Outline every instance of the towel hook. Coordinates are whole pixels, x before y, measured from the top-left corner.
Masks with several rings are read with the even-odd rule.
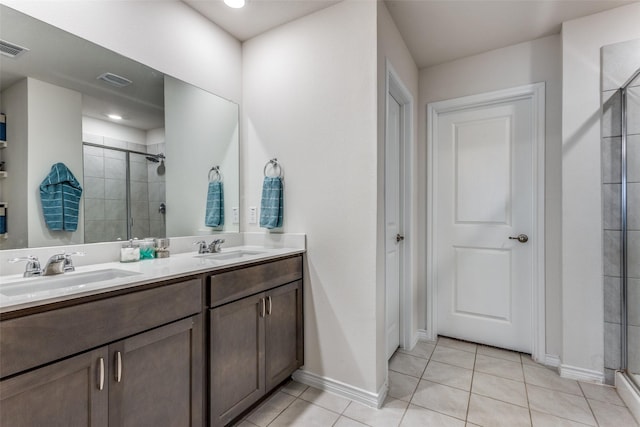
[[[267,175],[267,171],[270,166],[274,172],[277,168],[278,174],[274,176],[272,177],[278,177],[282,178],[283,176],[283,170],[281,165],[277,159],[278,158],[273,158],[268,161],[265,165],[263,171],[263,173],[265,177],[269,177],[269,175]]]
[[[221,182],[222,180],[222,175],[220,171],[220,167],[218,166],[214,166],[209,170],[208,177],[209,182]]]

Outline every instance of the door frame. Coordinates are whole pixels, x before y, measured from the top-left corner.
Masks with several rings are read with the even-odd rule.
[[[531,242],[534,246],[532,253],[533,260],[531,297],[532,357],[535,361],[544,362],[546,357],[545,332],[545,194],[545,83],[541,82],[511,88],[436,102],[427,104],[427,225],[426,229],[427,279],[426,295],[427,299],[426,333],[428,339],[436,341],[438,335],[437,312],[438,305],[436,287],[438,275],[436,257],[436,251],[438,240],[438,231],[435,226],[438,190],[437,174],[438,160],[437,139],[439,114],[517,100],[530,99],[532,103],[531,113],[533,142],[535,146],[532,151],[533,197],[532,203],[534,217]]]
[[[384,142],[386,151],[387,137],[387,125],[389,120],[388,97],[392,96],[400,105],[401,113],[401,120],[400,127],[402,131],[400,143],[400,154],[401,164],[399,165],[401,194],[400,195],[402,231],[405,237],[404,243],[400,249],[400,299],[400,348],[411,349],[417,341],[417,328],[414,334],[413,315],[413,292],[412,243],[413,239],[412,228],[413,161],[416,148],[414,143],[413,116],[414,101],[410,91],[406,87],[388,59],[386,63]],[[384,220],[386,226],[386,193],[383,189],[384,199]],[[386,323],[387,304],[386,297],[386,280],[385,282],[385,329]],[[386,159],[385,157],[384,178],[386,185]],[[385,355],[386,353],[386,331],[385,333]]]

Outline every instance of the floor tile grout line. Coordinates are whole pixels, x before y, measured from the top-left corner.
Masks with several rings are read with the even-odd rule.
[[[466,419],[460,418],[460,417],[431,408],[429,408],[418,403],[415,403],[409,402],[410,405],[416,406],[422,409],[423,409],[443,415],[458,420],[462,421],[466,423]]]
[[[591,413],[596,424],[596,426],[600,426],[600,424],[595,414],[595,412],[592,407],[590,402],[589,401],[585,396],[584,398],[588,406]]]
[[[298,397],[295,397],[294,395],[294,400],[292,400],[288,405],[287,403],[286,407],[279,412],[278,413],[268,424],[267,422],[267,427],[269,427],[274,422],[297,400],[303,400]],[[265,402],[269,400],[271,397],[275,396],[275,394],[271,396],[270,397],[270,398],[265,401]]]
[[[527,404],[527,407],[529,415],[530,425],[534,426],[533,425],[533,417],[531,411],[531,407],[529,399],[527,385],[526,378],[526,374],[524,368],[524,363],[521,355],[520,360],[523,376],[523,383],[525,392],[525,396]]]
[[[472,371],[472,375],[467,404],[467,407],[465,417],[465,423],[469,422],[468,417],[469,419],[470,404],[471,396],[473,388],[473,383],[476,371],[475,368],[476,361],[477,357],[477,353],[476,352],[476,357],[474,357],[474,363]]]

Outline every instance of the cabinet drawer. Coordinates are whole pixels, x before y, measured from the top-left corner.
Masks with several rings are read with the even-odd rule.
[[[1,378],[32,368],[93,348],[106,344],[200,312],[202,307],[201,280],[196,279],[63,308],[7,320],[0,322],[0,374]]]
[[[277,286],[302,279],[302,256],[293,257],[258,265],[220,273],[210,276],[208,286],[209,306],[214,307],[254,294],[264,291]]]

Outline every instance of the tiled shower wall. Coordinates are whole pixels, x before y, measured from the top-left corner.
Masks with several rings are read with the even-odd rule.
[[[166,203],[165,175],[161,168],[166,168],[166,164],[147,162],[148,173],[149,231],[150,235],[154,237],[166,237],[166,215],[160,212],[160,207],[161,203]],[[166,153],[165,143],[147,145],[147,153],[154,154]]]
[[[640,66],[640,39],[603,47],[602,52],[602,132],[601,151],[602,171],[604,266],[604,351],[605,379],[608,384],[613,384],[615,370],[621,368],[621,341],[622,307],[621,303],[622,265],[621,156],[621,95],[619,89]],[[628,330],[629,366],[633,372],[640,372],[640,104],[640,79],[628,90],[627,105],[627,227],[628,250],[627,259],[629,326]]]
[[[89,136],[84,138],[90,142],[104,144],[104,148],[84,145],[84,186],[85,208],[85,243],[93,243],[127,238],[126,179],[126,154],[122,151],[110,150],[109,146],[154,154],[164,152],[164,144],[142,145],[106,138]],[[131,153],[130,158],[130,179],[131,209],[133,221],[133,237],[165,237],[165,224],[164,215],[159,212],[160,203],[164,201],[164,174],[158,174],[159,163],[150,162],[142,155]]]

